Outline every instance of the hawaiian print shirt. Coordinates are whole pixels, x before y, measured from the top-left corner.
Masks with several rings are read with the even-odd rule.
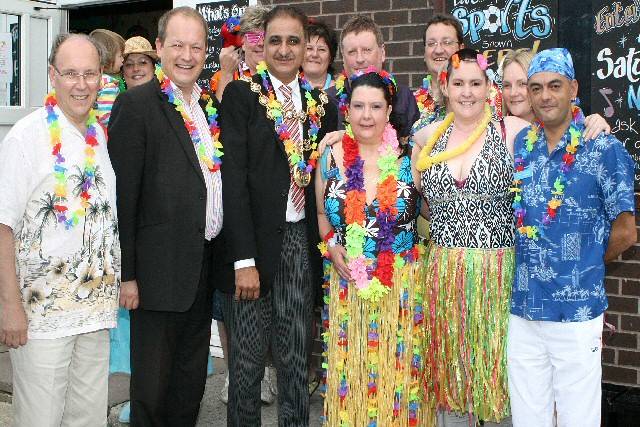
[[[28,335],[30,339],[52,339],[116,327],[120,273],[120,250],[117,226],[115,176],[107,151],[105,135],[101,127],[97,125],[94,185],[89,191],[91,197],[85,215],[76,226],[68,229],[56,219],[57,203],[54,198],[54,160],[51,150],[46,111],[41,107],[15,124],[0,145],[0,222],[13,230],[16,247],[16,269],[24,306],[28,319]],[[77,207],[86,177],[83,169],[85,144],[84,135],[69,122],[59,108],[54,107],[59,118],[62,146],[61,150],[67,170],[68,207],[74,211]]]
[[[513,287],[511,313],[529,320],[565,322],[586,321],[601,315],[607,309],[607,299],[604,286],[604,258],[612,223],[621,212],[634,212],[634,163],[621,142],[611,135],[600,134],[596,139],[587,141],[581,140],[574,165],[566,175],[564,203],[558,208],[556,217],[545,229],[541,224],[542,215],[546,209],[570,136],[568,131],[550,155],[544,131],[539,133],[539,139],[529,156],[529,160],[522,186],[522,206],[526,211],[524,225],[537,225],[541,235],[538,240],[533,240],[516,233],[516,275]],[[523,150],[528,127],[516,136],[515,153]]]

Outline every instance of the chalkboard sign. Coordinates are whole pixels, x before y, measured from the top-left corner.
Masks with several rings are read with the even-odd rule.
[[[612,126],[612,132],[625,146],[635,161],[635,189],[640,191],[640,24],[640,5],[638,1],[629,0],[612,2],[608,0],[593,0],[594,19],[592,38],[592,56],[594,63],[592,69],[591,88],[592,112],[602,114]]]
[[[502,59],[509,51],[527,47],[535,52],[557,46],[557,16],[558,8],[557,0],[447,0],[447,10],[462,22],[465,46],[480,51],[488,58],[489,66],[495,71]]]
[[[241,16],[249,4],[249,0],[228,0],[230,1],[210,2],[196,5],[196,10],[204,17],[208,24],[208,40],[207,57],[203,71],[198,80],[198,84],[202,87],[209,88],[209,80],[220,67],[219,62],[219,55],[223,42],[221,35],[221,27],[230,16]]]

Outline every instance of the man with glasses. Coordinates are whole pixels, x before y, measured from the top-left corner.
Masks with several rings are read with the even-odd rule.
[[[120,95],[115,102],[109,126],[109,151],[117,178],[119,225],[122,249],[122,298],[131,311],[131,425],[136,426],[193,426],[196,422],[206,380],[214,284],[222,283],[222,191],[219,167],[221,155],[217,141],[215,109],[211,107],[211,99],[201,100],[201,91],[196,82],[203,68],[207,49],[207,23],[194,8],[180,7],[167,12],[159,19],[156,46],[161,65],[153,79]]]
[[[66,425],[73,426],[106,425],[109,348],[109,335],[107,329],[115,327],[120,264],[120,251],[117,231],[115,177],[107,151],[105,133],[97,121],[94,107],[101,77],[99,46],[86,35],[61,34],[54,40],[49,60],[49,79],[54,90],[45,97],[45,105],[17,122],[0,145],[0,304],[0,342],[8,346],[13,370],[13,400],[14,426]]]
[[[420,120],[414,124],[414,132],[431,123],[443,118],[446,114],[446,107],[437,83],[439,74],[446,66],[448,60],[455,52],[464,47],[462,26],[459,20],[452,15],[444,13],[436,13],[427,22],[424,37],[424,56],[427,72],[420,88],[414,93],[420,114]]]

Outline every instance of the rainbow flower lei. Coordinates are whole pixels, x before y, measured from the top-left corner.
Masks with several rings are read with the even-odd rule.
[[[80,218],[84,217],[91,198],[90,190],[94,187],[96,166],[95,161],[95,147],[99,144],[96,138],[96,130],[99,125],[96,116],[96,111],[91,109],[86,123],[87,129],[85,135],[85,158],[82,176],[84,180],[82,184],[80,195],[80,207],[70,210],[68,206],[67,186],[68,188],[67,169],[62,152],[61,130],[58,115],[55,110],[57,101],[54,90],[46,95],[44,104],[47,115],[48,130],[50,135],[50,143],[55,161],[53,172],[56,183],[54,187],[54,208],[57,221],[64,224],[67,231],[79,223]]]
[[[525,225],[524,220],[526,212],[522,205],[522,176],[526,168],[529,157],[539,139],[540,134],[543,130],[543,123],[539,122],[532,125],[527,134],[525,147],[515,156],[515,172],[513,186],[510,190],[515,193],[513,206],[517,222],[516,227],[521,236],[534,240],[538,240],[539,236],[544,234],[544,230],[557,215],[557,211],[563,202],[567,180],[566,176],[575,163],[575,157],[580,144],[581,130],[584,120],[584,116],[579,106],[573,105],[572,110],[573,119],[569,128],[570,140],[566,145],[560,168],[560,175],[555,179],[551,196],[547,203],[547,209],[542,215],[540,226],[534,225]]]
[[[377,162],[380,172],[376,195],[379,205],[376,218],[379,227],[378,238],[379,249],[375,271],[364,256],[366,217],[366,196],[363,170],[364,162],[360,156],[359,147],[353,136],[351,126],[347,125],[343,141],[345,175],[347,179],[345,207],[346,235],[345,244],[351,276],[360,297],[375,301],[385,295],[392,286],[395,258],[392,248],[394,239],[393,230],[396,223],[397,209],[397,188],[399,168],[397,161],[399,153],[399,144],[394,129],[388,124],[384,131],[383,140],[378,149],[380,156]]]
[[[432,75],[428,74],[423,78],[421,87],[417,89],[414,93],[419,112],[421,117],[425,115],[434,113],[437,107],[435,101],[432,96],[430,91],[432,79]]]
[[[260,102],[267,108],[267,116],[274,121],[276,132],[284,145],[290,167],[293,171],[296,167],[300,172],[308,174],[312,172],[316,165],[319,154],[317,150],[318,144],[317,140],[319,130],[321,126],[321,118],[324,114],[324,106],[328,101],[325,94],[321,92],[321,106],[312,96],[313,87],[304,77],[304,73],[299,73],[299,83],[302,94],[306,100],[307,109],[306,113],[309,124],[306,140],[303,147],[298,147],[295,141],[291,139],[288,127],[284,121],[284,115],[283,106],[277,98],[269,77],[266,63],[262,61],[257,65],[256,70],[262,81],[262,87],[267,94],[261,93],[263,97]],[[304,158],[304,151],[311,151],[308,161]],[[252,90],[257,90],[252,86]]]
[[[217,110],[213,105],[213,98],[207,94],[203,94],[202,97],[206,102],[205,110],[213,145],[213,151],[210,157],[207,155],[205,146],[200,137],[197,127],[185,111],[182,101],[176,98],[174,89],[168,76],[166,76],[159,64],[156,64],[155,71],[155,75],[160,83],[161,91],[168,97],[168,101],[175,106],[176,111],[180,113],[190,137],[195,147],[198,158],[208,169],[212,173],[219,171],[222,162],[220,157],[223,155],[222,149],[223,147],[219,139],[220,129],[217,120],[218,115]]]

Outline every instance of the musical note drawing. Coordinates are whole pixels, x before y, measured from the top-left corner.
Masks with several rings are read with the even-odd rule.
[[[610,88],[601,88],[603,89],[599,89],[599,93],[603,96],[606,101],[608,105],[604,109],[604,113],[605,117],[609,118],[613,116],[614,114],[614,108],[612,104],[607,95],[611,95],[614,91]]]

